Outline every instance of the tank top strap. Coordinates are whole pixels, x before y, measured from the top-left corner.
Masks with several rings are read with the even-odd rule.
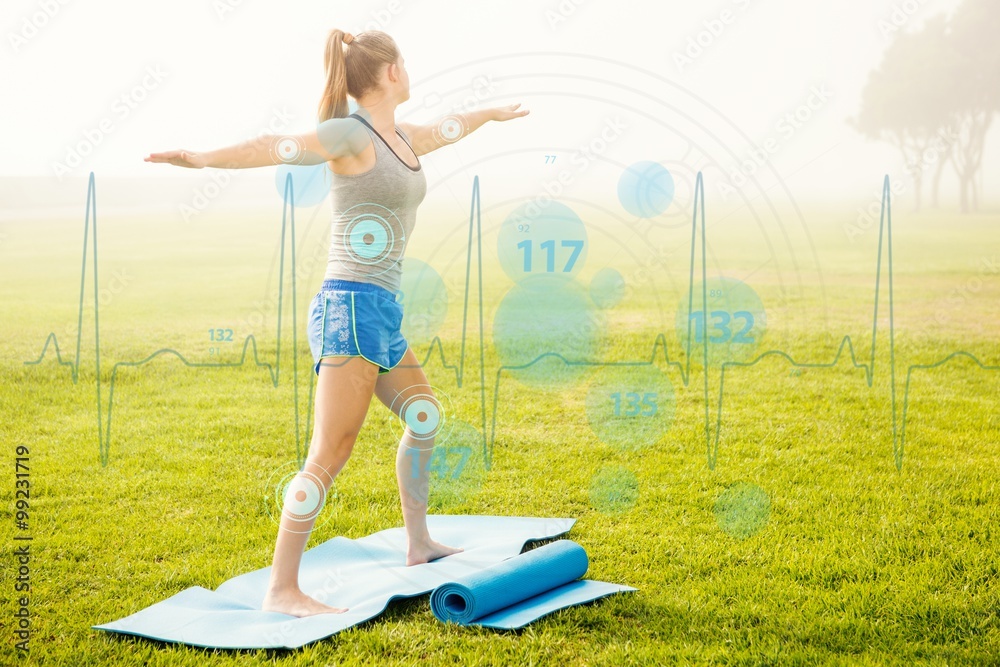
[[[397,124],[396,129],[397,133],[414,153],[415,156],[416,154],[409,139]]]
[[[396,133],[402,138],[417,159],[417,167],[412,167],[394,150],[374,127],[363,118],[356,114],[350,114],[351,117],[355,118],[364,124],[371,134],[378,138],[377,144],[381,144],[382,148],[392,154],[395,160],[411,172],[420,172],[422,169],[422,164],[412,147],[410,142],[399,129],[398,124],[395,128]]]

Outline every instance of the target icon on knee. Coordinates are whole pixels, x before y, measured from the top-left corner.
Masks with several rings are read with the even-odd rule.
[[[409,446],[419,450],[430,450],[437,444],[442,444],[447,438],[451,431],[449,417],[451,410],[450,402],[446,395],[428,385],[415,385],[400,393],[390,408],[396,412],[405,431],[408,430],[414,443]]]
[[[293,526],[284,529],[298,533],[307,533],[323,524],[315,521],[326,503],[328,492],[321,478],[312,472],[300,470],[295,462],[290,462],[274,472],[268,482],[269,493],[264,497],[265,506],[269,516],[280,526],[284,517],[291,520]],[[330,518],[329,512],[323,523]]]
[[[308,521],[316,518],[322,508],[325,498],[325,490],[319,478],[310,473],[300,472],[286,485],[282,513],[295,521]]]
[[[405,239],[405,234],[402,223],[392,211],[378,204],[364,203],[352,207],[342,214],[349,219],[340,242],[345,256],[351,263],[368,267],[385,265],[379,273],[383,273],[396,264],[399,260]],[[370,273],[367,269],[365,275],[379,275]],[[347,268],[352,269],[350,263]]]

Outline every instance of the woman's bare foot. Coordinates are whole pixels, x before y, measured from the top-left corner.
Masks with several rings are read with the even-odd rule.
[[[406,565],[408,566],[426,563],[443,557],[464,551],[464,549],[443,545],[428,538],[427,540],[409,544],[407,552]]]
[[[348,608],[338,608],[326,605],[305,594],[297,589],[278,591],[268,591],[261,606],[263,611],[273,611],[299,617],[325,613],[341,613],[346,612]]]

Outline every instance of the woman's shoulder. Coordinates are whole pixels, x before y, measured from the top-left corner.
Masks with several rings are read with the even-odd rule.
[[[349,116],[345,117],[333,118],[320,124],[317,134],[320,141],[329,153],[344,158],[351,158],[360,155],[372,144],[373,140],[369,130],[361,120],[354,117]]]

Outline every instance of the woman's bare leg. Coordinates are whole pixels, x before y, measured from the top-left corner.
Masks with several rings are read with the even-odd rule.
[[[297,483],[306,488],[319,482],[323,484],[323,498],[336,476],[347,462],[368,410],[378,374],[378,367],[360,357],[324,359],[320,366],[315,397],[315,418],[312,438],[305,464],[292,483],[292,492]],[[283,509],[275,548],[269,586],[262,605],[263,611],[275,611],[300,617],[321,613],[339,613],[347,610],[327,605],[304,594],[299,588],[298,575],[302,555],[318,511],[299,521]]]
[[[396,472],[402,512],[408,540],[406,565],[416,565],[459,552],[464,549],[444,545],[432,540],[427,529],[426,518],[428,495],[428,462],[431,457],[434,444],[433,438],[418,439],[407,426],[397,449]],[[378,376],[374,391],[379,400],[399,416],[401,407],[409,397],[418,394],[434,395],[412,349],[408,349],[400,363],[389,372]]]

